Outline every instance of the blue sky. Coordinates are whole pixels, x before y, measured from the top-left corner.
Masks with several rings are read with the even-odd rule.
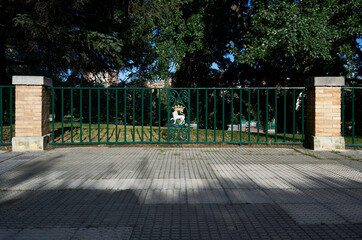
[[[132,71],[127,71],[125,72],[120,72],[119,78],[120,80],[124,80],[128,78],[128,77],[131,72]],[[233,55],[229,54],[228,54],[223,57],[225,58],[229,58],[233,63],[235,59]],[[357,43],[358,43],[360,49],[362,50],[362,38],[358,38],[360,39],[357,39]],[[211,66],[212,69],[219,70],[219,66],[214,62]],[[173,69],[170,69],[171,72],[174,72],[176,70],[173,66]],[[138,70],[136,69],[132,70],[134,71]]]
[[[133,71],[126,71],[124,72],[120,72],[119,77],[119,79],[123,81],[127,79],[132,72]],[[225,58],[229,58],[233,63],[234,61],[234,56],[230,54],[228,54],[223,57]],[[217,70],[219,70],[219,66],[214,62],[213,64],[212,62],[211,68]],[[175,67],[171,67],[173,68],[169,70],[172,72],[175,72],[176,71]],[[134,71],[134,72],[138,70],[136,68],[132,70]]]

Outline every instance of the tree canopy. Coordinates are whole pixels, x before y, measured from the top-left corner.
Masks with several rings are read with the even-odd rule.
[[[115,70],[126,72],[135,69],[135,78],[143,80],[166,79],[170,74],[174,74],[174,86],[205,86],[268,85],[303,84],[302,80],[310,76],[323,75],[343,75],[350,79],[361,80],[361,36],[362,31],[361,0],[277,0],[244,0],[240,1],[194,0],[183,1],[169,0],[134,1],[130,0],[107,0],[103,1],[89,0],[5,0],[0,3],[0,81],[6,84],[10,83],[11,76],[17,74],[42,74],[59,80],[79,78],[85,72],[101,72]]]
[[[274,1],[256,0],[251,3],[249,27],[245,36],[245,47],[235,46],[235,53],[239,62],[257,66],[261,69],[267,70],[271,67],[280,74],[279,78],[293,78],[298,81],[308,76],[327,75],[343,75],[351,78],[359,70],[361,58],[361,45],[356,40],[361,37],[362,30],[361,21],[361,2],[357,0],[345,1],[334,0],[322,1],[313,0],[305,1]]]
[[[22,0],[18,1],[4,0],[1,6],[2,11],[0,28],[1,40],[0,44],[1,52],[6,55],[1,56],[1,74],[3,82],[14,74],[43,74],[58,79],[69,73],[98,72],[131,68],[135,66],[152,64],[154,60],[152,57],[153,53],[149,33],[152,29],[143,16],[134,16],[136,6],[129,1],[109,0],[102,1],[52,0]]]

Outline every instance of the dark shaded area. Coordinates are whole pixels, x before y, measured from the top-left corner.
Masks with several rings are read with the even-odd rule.
[[[62,178],[62,174],[70,174],[64,171],[57,179],[63,180],[63,185],[54,190],[10,191],[0,191],[0,229],[15,229],[19,232],[27,229],[74,228],[115,229],[119,227],[127,227],[132,228],[131,239],[148,238],[152,239],[171,238],[204,239],[253,239],[257,238],[318,239],[324,237],[331,239],[361,238],[362,234],[361,225],[348,223],[344,224],[298,224],[278,203],[283,202],[287,203],[297,198],[303,204],[306,195],[295,192],[286,191],[287,195],[272,203],[216,204],[206,204],[201,202],[204,197],[204,190],[196,190],[196,199],[200,200],[201,204],[146,204],[142,190],[92,190],[71,188],[67,187],[72,183],[73,178]],[[33,180],[48,173],[62,170],[56,165],[64,161],[65,155],[59,153],[54,156],[49,152],[49,157],[39,160],[35,159],[7,173],[19,173],[16,177],[10,179],[6,173],[0,174],[0,182],[11,186]],[[328,188],[354,185],[358,182],[341,178],[322,178],[301,172],[307,177],[311,186],[322,183]],[[82,171],[80,176],[84,181],[100,178],[105,175],[113,174],[118,175],[114,163],[100,166],[93,172]],[[149,175],[152,168],[150,157],[143,155],[136,166],[135,175],[154,178]],[[230,184],[248,185],[252,182],[231,182],[227,179],[219,178],[219,182],[225,187],[219,191],[224,192],[226,187]],[[84,152],[85,156],[84,165],[88,164],[86,158],[95,157],[93,152]],[[190,164],[197,164],[198,159],[186,161]],[[303,189],[303,185],[299,185],[294,182],[294,188]],[[264,165],[266,160],[260,159],[259,163]],[[317,201],[328,201],[328,199],[320,199]],[[117,175],[120,180],[125,176]],[[71,168],[67,171],[77,172]],[[248,164],[238,165],[247,167]],[[210,152],[207,154],[220,154]],[[224,193],[228,199],[230,196]],[[160,197],[154,196],[155,200]]]
[[[323,236],[330,239],[351,238],[361,238],[362,230],[360,225],[336,225],[324,224],[298,225],[276,204],[237,204],[229,205],[207,204],[185,205],[174,204],[162,205],[143,205],[138,202],[138,197],[134,191],[128,190],[112,192],[108,191],[64,190],[62,191],[34,191],[22,194],[21,201],[1,208],[0,227],[9,229],[34,228],[44,229],[51,228],[92,228],[99,229],[106,228],[129,227],[133,229],[131,239],[147,238],[154,239],[167,238],[208,239],[212,238],[223,239],[244,239],[273,237],[291,239],[317,239]]]
[[[342,91],[343,102],[342,111],[342,115],[344,119],[344,123],[342,123],[342,135],[347,136],[357,136],[362,137],[362,107],[359,105],[362,101],[362,88],[353,88],[345,87]]]

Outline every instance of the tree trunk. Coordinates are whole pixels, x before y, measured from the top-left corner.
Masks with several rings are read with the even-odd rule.
[[[0,36],[0,85],[10,85],[11,83],[7,75],[6,74],[6,60],[5,49],[6,51],[5,42],[5,37],[7,36],[1,35]]]

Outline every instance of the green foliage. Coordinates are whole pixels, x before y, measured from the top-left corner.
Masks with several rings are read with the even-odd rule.
[[[317,73],[324,74],[335,74],[339,75],[350,74],[356,71],[358,65],[356,55],[360,54],[360,49],[356,41],[361,35],[362,31],[361,26],[361,18],[360,14],[361,4],[360,0],[342,1],[335,0],[321,1],[314,0],[308,1],[274,1],[256,0],[251,2],[252,7],[250,10],[250,24],[247,32],[245,36],[245,47],[240,47],[235,44],[230,46],[237,57],[238,62],[247,64],[252,66],[257,65],[262,65],[266,62],[271,65],[283,71],[296,72],[300,72],[304,75],[312,75]],[[348,69],[344,69],[342,65],[348,65]],[[338,64],[337,68],[340,72],[335,71]]]
[[[242,39],[244,31],[245,16],[248,1],[206,1],[201,0],[189,2],[184,9],[184,21],[188,22],[192,19],[196,19],[204,25],[202,28],[203,33],[198,35],[203,38],[199,48],[192,49],[186,53],[178,64],[179,67],[176,73],[176,85],[180,86],[195,87],[199,86],[206,87],[229,86],[236,86],[239,82],[239,78],[238,73],[229,59],[224,57],[231,52],[228,48],[231,41],[242,44]],[[217,64],[219,70],[212,68],[213,64]],[[189,40],[184,38],[186,43]]]
[[[81,73],[88,72],[100,72],[151,65],[155,58],[154,50],[151,45],[151,34],[152,26],[145,24],[145,16],[137,12],[135,8],[137,4],[127,1],[116,0],[96,1],[78,1],[74,0],[58,1],[33,0],[27,1],[13,1],[7,0],[0,7],[5,10],[0,20],[1,35],[0,48],[5,55],[0,57],[0,66],[3,73],[1,77],[7,76],[8,81],[12,74],[43,74],[55,78],[61,78],[69,72]]]
[[[222,1],[210,0],[161,0],[155,1],[135,0],[107,0],[103,1],[89,0],[80,1],[74,0],[21,0],[17,1],[5,0],[0,3],[0,80],[9,84],[11,76],[15,74],[30,74],[45,75],[60,80],[69,78],[73,84],[82,78],[82,73],[89,72],[98,73],[112,70],[137,71],[130,77],[135,81],[167,79],[175,71],[175,86],[193,87],[251,85],[260,86],[263,81],[268,85],[302,84],[301,79],[316,75],[344,75],[350,78],[359,79],[362,71],[361,54],[361,43],[356,41],[361,38],[361,0],[311,0],[305,1],[283,0]],[[235,63],[224,56],[231,55],[236,58]],[[292,79],[288,84],[287,78]]]
[[[163,1],[143,1],[141,6],[147,14],[143,23],[148,25],[148,30],[151,52],[155,54],[154,62],[145,70],[153,72],[152,77],[155,79],[166,79],[169,75],[170,69],[178,69],[178,65],[187,53],[202,49],[205,25],[202,20],[203,12],[203,8],[201,8],[194,14],[189,17],[185,17],[184,9],[187,8],[188,1],[161,0]],[[136,12],[139,13],[140,9]]]

